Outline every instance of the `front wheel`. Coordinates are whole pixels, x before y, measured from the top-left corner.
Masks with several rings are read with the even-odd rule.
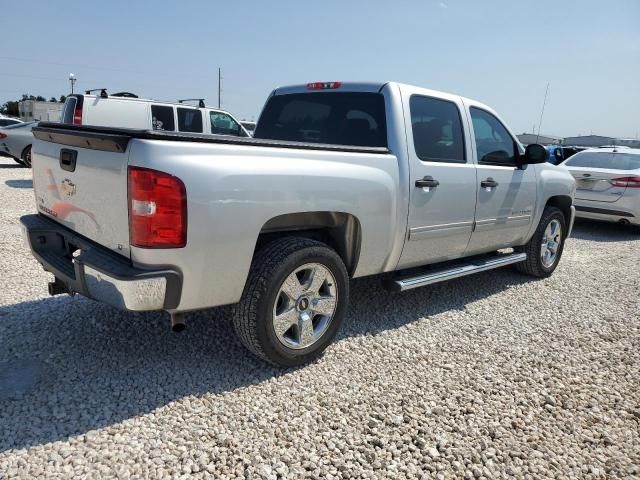
[[[234,328],[244,346],[258,357],[272,364],[285,367],[302,365],[318,357],[333,340],[343,320],[349,297],[348,274],[342,261],[336,252],[323,243],[301,237],[285,237],[269,243],[256,254],[240,301],[232,310]]]
[[[519,263],[515,265],[516,269],[524,273],[534,276],[543,278],[551,275],[556,268],[562,255],[565,241],[565,237],[567,229],[565,217],[560,209],[553,207],[546,207],[543,212],[541,219],[537,228],[529,243],[514,250],[526,253],[527,257],[526,261]]]
[[[32,167],[31,158],[31,153],[32,147],[33,146],[29,145],[23,151],[21,156],[22,162],[26,167],[30,168]]]

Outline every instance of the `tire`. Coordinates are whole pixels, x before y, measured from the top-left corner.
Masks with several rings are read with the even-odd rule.
[[[343,321],[349,299],[349,277],[343,262],[336,252],[321,242],[299,237],[285,237],[270,242],[256,253],[240,302],[231,308],[234,328],[242,344],[256,356],[274,365],[285,367],[299,366],[316,359],[333,340]],[[290,322],[290,328],[285,330]],[[276,331],[277,323],[280,328]]]
[[[21,156],[22,162],[27,168],[31,168],[32,167],[31,160],[31,152],[32,146],[28,145],[23,151]]]
[[[520,272],[540,278],[544,278],[550,276],[557,267],[561,258],[563,252],[565,240],[565,234],[567,231],[565,216],[560,209],[553,207],[545,207],[541,219],[533,236],[527,244],[521,247],[517,247],[514,251],[526,253],[527,257],[526,261],[516,264],[515,267]],[[560,236],[557,244],[555,256],[550,264],[547,256],[547,263],[543,258],[543,242],[548,228],[553,223],[560,226]]]

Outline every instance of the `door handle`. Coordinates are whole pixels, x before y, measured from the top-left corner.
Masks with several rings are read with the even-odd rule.
[[[439,185],[439,181],[435,180],[432,176],[426,176],[421,179],[417,179],[415,182],[415,186],[421,188],[431,188],[436,187]]]
[[[498,186],[500,184],[494,180],[494,179],[490,177],[481,182],[481,187],[486,188],[493,188]]]

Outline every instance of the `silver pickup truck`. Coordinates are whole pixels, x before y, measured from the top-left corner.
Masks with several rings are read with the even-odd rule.
[[[535,144],[524,149],[494,111],[481,103],[454,95],[397,83],[318,83],[274,89],[263,110],[252,138],[211,137],[192,134],[41,123],[34,131],[33,174],[38,214],[22,217],[23,232],[34,256],[56,279],[48,285],[50,294],[79,294],[126,310],[168,311],[175,331],[184,327],[184,312],[230,304],[236,331],[246,348],[266,361],[283,366],[299,365],[318,356],[334,338],[347,312],[350,278],[381,274],[387,288],[401,291],[512,264],[524,273],[539,277],[549,276],[557,266],[574,219],[574,180],[568,172],[547,163],[545,149]]]

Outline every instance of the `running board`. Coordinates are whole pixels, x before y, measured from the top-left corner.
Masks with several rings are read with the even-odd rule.
[[[393,278],[385,282],[385,286],[389,291],[400,292],[453,279],[500,267],[525,261],[527,257],[526,253],[515,253],[473,260],[467,263],[463,263],[453,267],[449,267],[444,269],[402,278]]]

